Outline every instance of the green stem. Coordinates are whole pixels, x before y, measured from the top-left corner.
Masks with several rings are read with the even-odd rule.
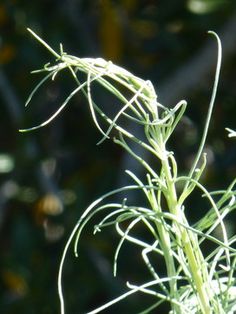
[[[205,125],[202,137],[197,154],[190,171],[189,176],[190,180],[192,178],[202,154],[205,144],[208,132],[211,119],[216,96],[217,89],[218,85],[221,66],[222,54],[222,49],[220,40],[218,36],[215,32],[209,31],[208,33],[212,35],[217,39],[218,49],[218,53],[217,64],[216,68],[214,84],[209,107],[208,109],[206,121],[204,125]],[[186,181],[186,182],[183,193],[186,191],[189,185],[190,181]]]
[[[171,242],[169,232],[165,229],[163,224],[157,221],[156,222],[156,228],[157,228],[160,239],[160,243],[161,249],[163,252],[163,254],[165,261],[167,272],[168,277],[171,278],[170,283],[170,295],[171,299],[175,300],[176,298],[177,300],[176,295],[178,292],[177,286],[177,282],[175,278],[176,274],[176,270],[173,256],[171,248]],[[154,194],[154,190],[151,190],[151,196],[149,197],[149,201],[152,208],[155,212],[160,212],[161,210],[158,205],[156,197],[152,194]],[[180,313],[180,308],[179,304],[172,303],[173,308],[174,306],[175,313]]]
[[[181,245],[187,258],[192,276],[194,284],[195,284],[202,313],[207,314],[211,313],[209,298],[207,291],[208,291],[207,271],[201,251],[194,236],[185,228],[176,225],[176,228],[178,231],[176,236],[178,241]],[[170,213],[174,214],[177,218],[186,224],[187,222],[179,205],[176,190],[175,183],[172,176],[170,164],[167,156],[162,159],[162,166],[167,188],[165,195],[168,206]],[[167,153],[167,152],[163,143],[162,151]]]

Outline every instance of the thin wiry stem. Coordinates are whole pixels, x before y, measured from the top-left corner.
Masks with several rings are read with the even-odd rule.
[[[212,35],[216,38],[218,47],[217,64],[216,68],[215,77],[212,94],[209,106],[206,120],[202,137],[197,154],[190,171],[189,174],[189,178],[192,178],[197,166],[202,154],[205,144],[209,128],[210,122],[211,121],[213,108],[215,101],[218,85],[219,79],[222,60],[222,51],[221,42],[218,36],[215,32],[211,31],[207,32]],[[187,180],[184,191],[186,189],[188,185],[188,181]]]

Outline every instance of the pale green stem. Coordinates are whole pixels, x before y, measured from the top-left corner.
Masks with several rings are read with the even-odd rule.
[[[210,314],[211,312],[208,293],[207,292],[207,284],[205,276],[206,276],[207,272],[205,268],[204,260],[199,247],[196,240],[190,232],[186,228],[175,225],[178,229],[179,233],[177,234],[178,240],[181,243],[188,260],[189,266],[196,289],[200,303],[202,313],[206,314]],[[178,204],[175,184],[170,170],[170,165],[167,157],[162,160],[163,171],[164,171],[166,177],[167,189],[167,193],[166,198],[170,212],[180,219],[182,220],[183,214]],[[184,223],[187,223],[186,219],[184,219]]]
[[[197,154],[190,171],[189,176],[190,180],[192,178],[202,154],[205,144],[208,132],[211,119],[212,115],[213,108],[216,96],[217,89],[218,85],[221,66],[222,55],[222,51],[221,42],[218,36],[215,32],[209,31],[208,33],[212,35],[217,39],[218,49],[218,54],[216,70],[215,74],[215,78],[210,103],[207,114],[207,116],[203,133],[199,148]],[[186,181],[185,187],[183,193],[187,188],[189,184],[190,181]]]
[[[177,292],[178,292],[177,287],[175,276],[176,276],[176,270],[173,256],[171,248],[171,242],[169,233],[165,228],[163,224],[157,221],[156,220],[156,225],[160,239],[160,245],[163,252],[163,257],[164,257],[167,270],[168,277],[171,278],[170,283],[170,297],[173,299],[179,299],[175,297]],[[157,203],[157,200],[155,194],[154,189],[150,189],[150,193],[148,198],[152,209],[156,212],[160,212],[161,210]],[[180,309],[179,305],[174,303],[172,305],[175,309],[175,313],[179,313]],[[151,180],[149,178],[149,184],[152,184]]]

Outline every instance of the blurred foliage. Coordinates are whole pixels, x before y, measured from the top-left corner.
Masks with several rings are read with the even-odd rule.
[[[59,262],[65,241],[82,211],[100,194],[117,186],[124,170],[122,166],[125,156],[109,141],[99,146],[95,145],[100,138],[92,123],[83,96],[77,95],[64,112],[50,125],[33,133],[19,134],[17,129],[33,126],[47,118],[58,106],[73,87],[73,82],[66,75],[55,82],[45,85],[33,100],[28,109],[24,110],[24,103],[38,78],[29,73],[49,61],[49,54],[29,36],[25,27],[30,27],[57,50],[61,41],[68,53],[80,56],[100,56],[118,63],[143,78],[151,79],[156,88],[165,80],[170,80],[174,72],[193,58],[209,39],[205,34],[209,29],[220,33],[226,22],[236,19],[236,2],[224,0],[138,1],[134,0],[68,0],[64,1],[54,0],[31,1],[3,0],[0,4],[0,156],[0,243],[1,247],[0,268],[0,305],[1,313],[11,314],[20,313],[28,314],[32,313],[53,314],[59,312],[56,282]],[[117,242],[112,233],[93,237],[91,229],[83,238],[79,260],[75,259],[72,251],[67,260],[64,278],[65,284],[67,313],[83,313],[124,290],[124,283],[128,273],[130,280],[137,280],[147,275],[136,252],[129,247],[125,253],[130,259],[120,265],[120,276],[113,281],[111,268],[114,248]],[[226,138],[225,127],[235,128],[236,71],[235,50],[223,63],[220,87],[208,142],[209,167],[205,179],[209,186],[221,188],[230,182],[236,173],[236,145]],[[188,94],[188,116],[174,136],[172,149],[176,151],[183,172],[188,166],[199,141],[210,95],[214,68]],[[143,308],[146,301],[135,296],[126,304],[122,304],[112,313],[135,313]],[[112,103],[109,97],[98,88],[95,97],[112,110]],[[232,233],[236,226],[231,222]],[[193,217],[197,216],[192,206]],[[180,100],[186,95],[179,95]]]

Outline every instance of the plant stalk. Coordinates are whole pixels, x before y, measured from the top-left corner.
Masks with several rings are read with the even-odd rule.
[[[203,314],[209,314],[211,313],[209,297],[207,291],[209,290],[208,285],[207,274],[207,270],[205,266],[204,259],[201,252],[200,248],[197,244],[197,241],[193,238],[193,234],[189,233],[185,228],[180,226],[176,224],[178,241],[183,249],[188,261],[190,270],[197,293],[199,299],[201,310]],[[168,156],[162,159],[162,166],[167,186],[167,191],[165,194],[166,199],[170,213],[174,214],[182,222],[186,224],[187,222],[179,205],[177,196],[175,183],[172,176],[171,172],[171,168],[170,164],[168,160]],[[165,148],[165,144],[163,142],[163,152],[167,153]]]

